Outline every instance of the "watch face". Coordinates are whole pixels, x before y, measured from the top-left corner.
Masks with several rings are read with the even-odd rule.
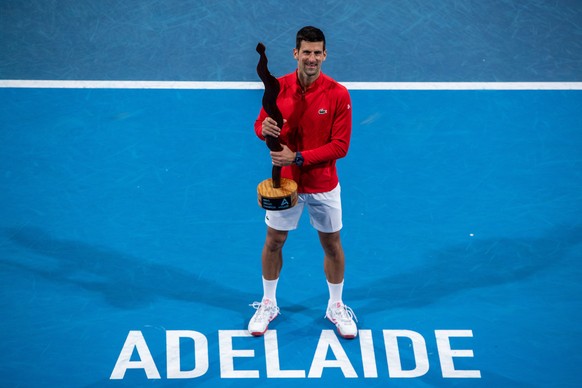
[[[295,164],[299,166],[302,166],[304,160],[301,154],[299,153],[297,153],[295,160]]]

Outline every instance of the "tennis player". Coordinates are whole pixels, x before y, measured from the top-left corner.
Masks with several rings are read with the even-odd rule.
[[[279,78],[281,89],[277,99],[277,105],[285,120],[282,128],[277,127],[276,122],[262,108],[254,126],[255,132],[262,141],[267,135],[278,137],[284,149],[279,152],[271,152],[272,164],[282,167],[281,176],[298,182],[298,205],[283,211],[266,211],[267,234],[262,254],[263,297],[261,301],[252,304],[256,311],[247,328],[253,336],[261,336],[267,331],[269,323],[278,316],[280,310],[277,304],[276,290],[283,263],[282,249],[290,231],[296,229],[303,210],[308,209],[311,225],[317,230],[324,255],[324,269],[329,291],[329,299],[324,316],[336,326],[339,334],[345,338],[355,338],[357,334],[356,317],[352,310],[343,303],[342,294],[344,282],[345,259],[340,237],[342,225],[341,189],[336,169],[336,160],[346,156],[350,142],[352,123],[351,99],[347,89],[322,72],[321,67],[327,56],[324,34],[319,28],[308,26],[298,30],[293,55],[297,63],[296,71]]]

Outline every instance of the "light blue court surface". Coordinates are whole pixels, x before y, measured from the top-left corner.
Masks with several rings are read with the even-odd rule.
[[[360,341],[338,341],[336,348],[321,335],[333,327],[322,318],[327,295],[317,237],[306,221],[289,239],[278,298],[283,314],[270,326],[277,334],[280,369],[310,373],[320,341],[323,351],[321,378],[268,379],[263,339],[239,337],[253,311],[248,305],[260,296],[260,253],[265,229],[255,196],[255,185],[270,174],[266,147],[255,138],[250,125],[258,108],[261,91],[18,90],[0,89],[2,100],[1,244],[1,372],[9,386],[72,386],[289,385],[323,386],[337,381],[351,385],[440,386],[575,386],[578,381],[581,305],[581,176],[580,92],[384,91],[352,91],[355,125],[350,156],[340,162],[345,212],[344,244],[348,260],[345,297],[358,316],[360,329],[369,331],[373,352],[362,353]],[[144,367],[127,370],[122,381],[109,381],[129,331],[140,331],[162,380],[147,380]],[[181,330],[202,333],[208,346],[184,337],[180,342],[181,371],[194,370],[194,348],[199,348],[210,364],[206,372],[194,380],[168,379],[166,334]],[[415,357],[410,338],[401,337],[398,343],[403,370],[415,370],[424,359],[430,369],[417,378],[394,378],[389,375],[384,330],[407,330],[422,339]],[[449,341],[453,350],[472,350],[454,358],[454,370],[480,370],[481,379],[443,378],[435,330],[462,330]],[[258,379],[221,378],[220,331],[232,336],[233,371],[257,371]],[[351,366],[358,378],[346,379]],[[145,358],[135,349],[133,362]],[[365,378],[363,357],[369,369]]]
[[[323,316],[328,294],[317,235],[305,217],[289,238],[277,298],[282,311],[264,338],[249,338],[244,331],[254,310],[247,305],[261,298],[260,255],[265,234],[264,213],[256,204],[256,185],[271,174],[267,147],[256,138],[251,127],[259,111],[262,90],[0,89],[0,387],[295,387],[299,386],[490,387],[580,387],[582,301],[582,90],[351,90],[354,124],[350,154],[338,163],[344,210],[343,244],[348,258],[344,298],[359,318],[360,337],[351,341],[339,339]],[[304,24],[319,24],[329,36],[329,55],[323,70],[340,81],[481,81],[580,82],[582,73],[581,7],[578,1],[400,2],[319,2],[308,10],[303,2],[149,1],[136,6],[114,2],[0,2],[0,80],[109,80],[255,81],[256,41],[266,41],[272,71],[278,76],[294,68],[290,55],[295,31]]]

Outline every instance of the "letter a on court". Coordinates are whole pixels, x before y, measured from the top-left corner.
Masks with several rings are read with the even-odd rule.
[[[143,369],[145,372],[148,379],[159,379],[161,378],[150,351],[141,331],[130,331],[127,337],[111,375],[109,379],[123,379],[127,370],[130,369]],[[136,361],[132,361],[131,358],[135,348],[140,359]]]

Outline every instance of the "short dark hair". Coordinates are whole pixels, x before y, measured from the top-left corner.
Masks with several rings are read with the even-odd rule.
[[[323,42],[323,48],[325,51],[325,37],[323,32],[319,29],[315,27],[311,26],[307,26],[302,28],[297,32],[296,39],[296,49],[299,50],[301,45],[301,41],[314,42]]]

